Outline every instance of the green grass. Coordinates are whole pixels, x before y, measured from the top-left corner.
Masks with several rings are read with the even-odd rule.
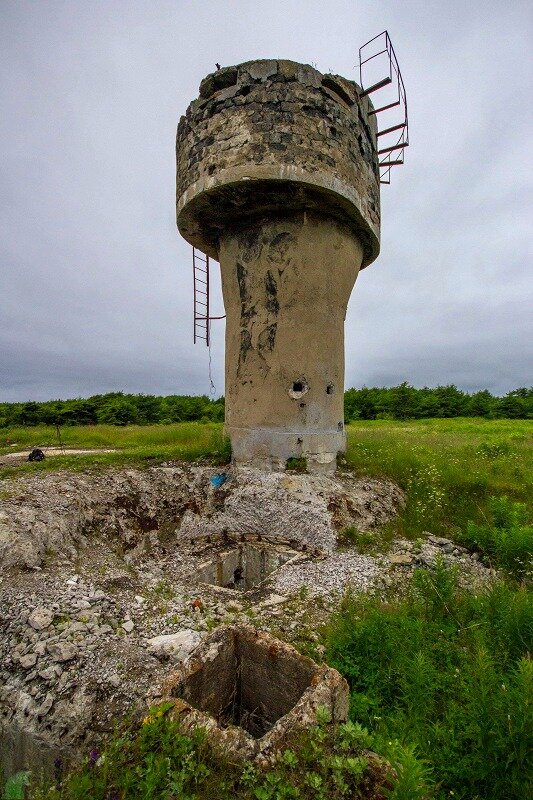
[[[124,727],[114,735],[102,753],[93,750],[80,768],[68,775],[63,775],[58,767],[54,786],[33,789],[32,800],[210,800],[214,795],[221,800],[366,800],[376,794],[370,791],[378,779],[386,778],[385,772],[370,770],[362,749],[370,743],[369,734],[356,724],[350,723],[332,728],[324,709],[317,709],[317,723],[305,734],[293,739],[291,747],[280,752],[276,762],[265,772],[252,763],[232,763],[210,749],[201,729],[188,736],[182,735],[171,714],[172,701],[151,709],[145,720]]]
[[[78,426],[65,427],[60,430],[64,448],[87,448],[117,449],[115,453],[55,456],[38,463],[25,463],[14,466],[0,467],[0,477],[10,477],[18,474],[63,469],[79,470],[94,467],[120,466],[125,465],[136,466],[158,463],[169,460],[180,460],[189,461],[205,457],[212,458],[217,462],[226,463],[229,458],[229,448],[223,434],[222,424],[193,422],[168,425],[138,426],[127,426],[121,427],[110,425]],[[0,429],[0,455],[33,447],[59,447],[56,428],[43,426]],[[7,445],[7,440],[11,441],[15,446]]]
[[[351,690],[351,717],[369,728],[379,752],[389,757],[400,773],[395,797],[410,800],[417,797],[462,800],[522,800],[533,792],[533,760],[531,755],[533,674],[530,657],[533,641],[533,603],[525,587],[516,588],[500,583],[478,595],[458,590],[453,573],[440,566],[433,572],[416,572],[408,597],[383,602],[375,597],[348,597],[326,632],[326,660],[348,679]]]
[[[422,420],[403,422],[385,420],[360,422],[347,426],[348,446],[346,457],[349,466],[360,476],[386,477],[395,481],[407,492],[407,505],[397,522],[397,532],[409,538],[415,538],[425,531],[447,536],[465,528],[469,520],[483,524],[490,515],[490,497],[505,495],[512,499],[528,503],[530,508],[533,491],[533,423],[529,421],[466,419]]]

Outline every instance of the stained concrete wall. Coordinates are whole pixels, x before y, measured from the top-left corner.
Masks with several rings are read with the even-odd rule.
[[[186,239],[214,258],[218,258],[218,242],[228,223],[269,211],[311,208],[348,220],[363,242],[365,252],[363,266],[374,260],[379,252],[380,205],[378,160],[376,142],[376,121],[369,98],[361,98],[358,84],[335,75],[324,75],[309,66],[282,60],[262,60],[225,68],[207,77],[200,85],[200,97],[191,104],[179,122],[177,136],[177,214],[179,231]]]
[[[190,243],[220,261],[226,315],[226,424],[236,462],[278,468],[290,457],[305,456],[311,469],[322,471],[334,469],[336,452],[343,449],[344,321],[348,299],[359,270],[373,261],[379,252],[379,177],[375,120],[370,102],[355,83],[294,62],[267,60],[222,69],[202,80],[199,99],[194,101],[179,122],[177,140],[177,221],[180,232]]]
[[[344,322],[347,304],[363,255],[361,243],[348,227],[334,219],[311,212],[296,212],[279,219],[264,221],[227,232],[220,241],[220,257],[224,302],[227,313],[226,330],[226,425],[236,460],[282,466],[289,456],[303,456],[318,464],[334,464],[336,454],[345,444],[343,399],[344,379]]]

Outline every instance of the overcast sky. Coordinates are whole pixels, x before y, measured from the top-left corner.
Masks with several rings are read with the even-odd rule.
[[[66,398],[114,390],[160,394],[209,392],[207,348],[192,344],[191,247],[180,238],[175,227],[175,127],[203,78],[218,63],[229,65],[256,58],[289,58],[355,79],[359,45],[386,28],[390,33],[402,70],[408,94],[411,142],[404,166],[393,171],[392,185],[382,187],[382,251],[377,261],[359,276],[349,306],[346,327],[346,386],[394,385],[405,379],[417,386],[454,383],[467,390],[486,388],[498,393],[531,383],[532,345],[531,218],[531,24],[527,2],[371,0],[171,0],[36,0],[0,1],[0,400]],[[213,323],[212,364],[217,394],[223,393],[224,322]],[[214,314],[222,305],[216,292]]]

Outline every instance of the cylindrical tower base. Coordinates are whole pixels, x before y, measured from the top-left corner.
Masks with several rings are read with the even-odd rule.
[[[304,457],[311,471],[327,471],[335,468],[337,453],[345,448],[343,397],[344,375],[344,322],[347,304],[363,258],[363,246],[348,225],[312,212],[297,212],[226,230],[220,241],[220,259],[224,300],[227,313],[226,336],[226,430],[231,439],[235,462],[282,469],[289,458]]]

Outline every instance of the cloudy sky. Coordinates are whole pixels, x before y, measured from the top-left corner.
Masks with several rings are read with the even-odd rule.
[[[499,393],[531,383],[532,345],[531,229],[528,225],[531,193],[531,24],[527,3],[516,0],[386,0],[198,0],[0,0],[0,400],[50,399],[117,390],[163,394],[209,392],[207,348],[192,345],[191,248],[176,234],[174,200],[174,140],[177,121],[216,61],[225,66],[256,58],[286,57],[355,78],[359,46],[386,27],[394,43],[408,93],[411,143],[404,166],[393,172],[392,185],[382,187],[382,250],[378,260],[358,277],[346,321],[346,385],[394,385],[405,379],[417,386],[454,383],[467,390],[486,388]],[[217,394],[223,392],[223,322],[213,323],[212,365]]]

